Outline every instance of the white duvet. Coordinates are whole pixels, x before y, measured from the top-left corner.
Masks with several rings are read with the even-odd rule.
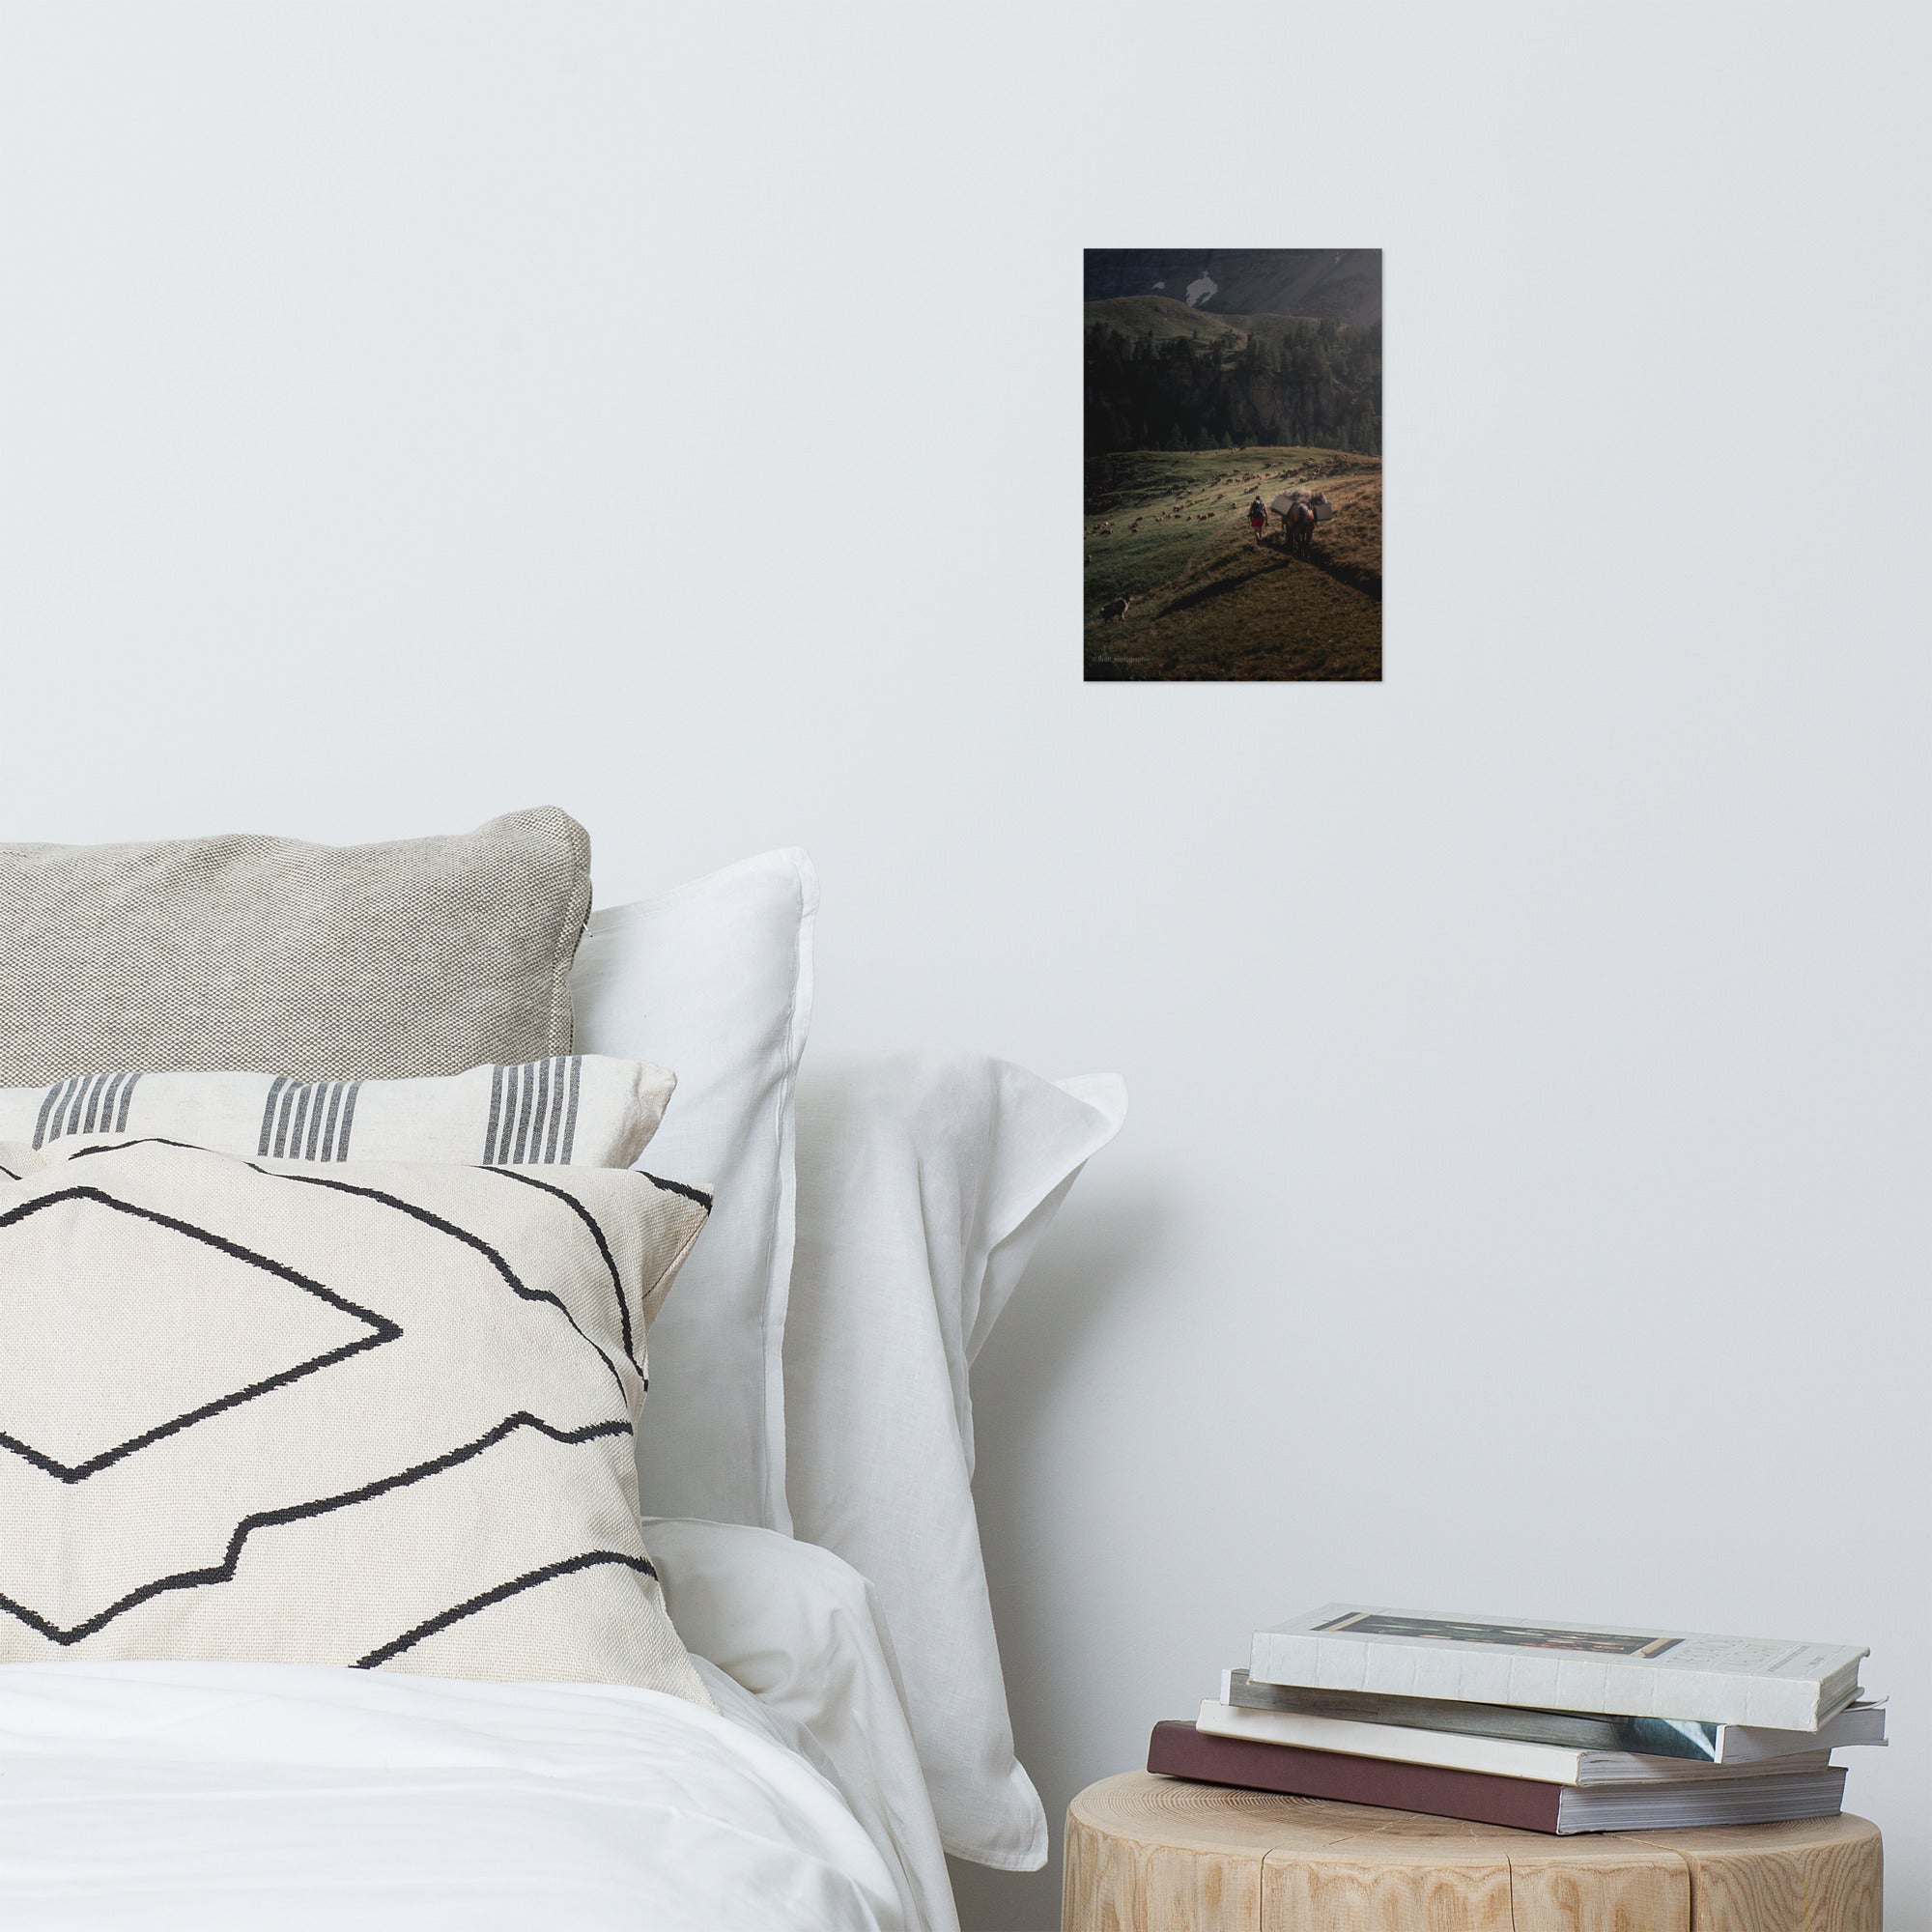
[[[386,1673],[242,1663],[68,1663],[0,1666],[0,1923],[7,1931],[276,1932],[907,1932],[900,1881],[825,1776],[737,1717],[717,1716],[659,1692],[606,1687],[461,1683]]]

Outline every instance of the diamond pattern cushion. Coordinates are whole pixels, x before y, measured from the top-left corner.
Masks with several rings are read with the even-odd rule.
[[[247,1160],[164,1142],[94,1140],[0,1149],[0,1663],[63,1658],[247,1660],[393,1668],[446,1677],[627,1683],[710,1702],[667,1616],[639,1520],[633,1440],[646,1388],[645,1331],[707,1214],[702,1191],[635,1171]]]

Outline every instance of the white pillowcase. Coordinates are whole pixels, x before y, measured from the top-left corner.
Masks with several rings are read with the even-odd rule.
[[[786,1332],[788,1478],[795,1533],[838,1552],[874,1584],[899,1662],[912,1726],[947,1850],[1002,1869],[1037,1869],[1046,1857],[1047,1825],[1037,1792],[1016,1760],[971,1492],[974,1455],[968,1370],[1083,1163],[1116,1134],[1126,1110],[1123,1083],[1104,1074],[1054,1084],[1008,1063],[953,1051],[815,1058],[799,1087],[798,1231]]]
[[[579,951],[571,983],[579,1051],[648,1060],[676,1072],[678,1089],[648,1150],[652,1170],[693,1179],[715,1191],[712,1219],[651,1333],[654,1383],[639,1439],[642,1508],[648,1513],[787,1529],[782,1341],[792,1262],[795,1196],[793,1091],[810,1017],[816,877],[805,852],[781,849],[752,859],[657,897],[594,913]]]

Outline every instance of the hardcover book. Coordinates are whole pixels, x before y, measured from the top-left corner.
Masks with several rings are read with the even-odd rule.
[[[1835,1814],[1840,1809],[1845,1772],[1837,1769],[1697,1780],[1580,1787],[1318,1751],[1205,1734],[1187,1722],[1164,1721],[1153,1727],[1147,1766],[1151,1773],[1265,1792],[1345,1802],[1558,1834],[1596,1831],[1667,1830],[1708,1825],[1762,1823]]]
[[[1202,1703],[1196,1728],[1207,1734],[1352,1756],[1364,1756],[1578,1787],[1605,1784],[1684,1783],[1829,1770],[1830,1750],[1818,1748],[1788,1757],[1733,1765],[1592,1749],[1280,1712],[1256,1711],[1210,1700]]]
[[[1882,1701],[1854,1701],[1814,1731],[1793,1731],[1687,1720],[1552,1711],[1260,1683],[1245,1668],[1223,1671],[1220,1702],[1236,1707],[1439,1732],[1451,1731],[1596,1751],[1612,1751],[1722,1764],[1750,1763],[1815,1750],[1886,1744],[1886,1707]]]
[[[1258,1682],[1508,1706],[1814,1731],[1857,1695],[1859,1665],[1867,1648],[1661,1631],[1452,1616],[1333,1603],[1255,1634],[1249,1677]]]

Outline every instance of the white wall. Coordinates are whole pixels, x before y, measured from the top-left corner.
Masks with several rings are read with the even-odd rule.
[[[1893,1926],[1932,1925],[1926,1732],[1927,920],[1925,13],[1884,6],[810,8],[10,2],[0,9],[0,596],[6,837],[91,839],[243,827],[343,840],[463,827],[501,809],[554,799],[592,827],[607,902],[782,840],[812,847],[825,876],[820,1040],[979,1043],[1053,1071],[1118,1065],[1136,1094],[1131,1129],[1083,1182],[980,1375],[981,1495],[1024,1749],[1055,1812],[1082,1782],[1135,1762],[1151,1719],[1187,1712],[1256,1624],[1332,1595],[1871,1640],[1900,1743],[1854,1771],[1852,1802],[1887,1827]],[[1077,682],[1079,248],[1082,244],[1380,244],[1388,251],[1388,681],[1382,688],[1093,687]],[[974,1877],[962,1889],[971,1927],[1050,1924],[1054,1880]]]

